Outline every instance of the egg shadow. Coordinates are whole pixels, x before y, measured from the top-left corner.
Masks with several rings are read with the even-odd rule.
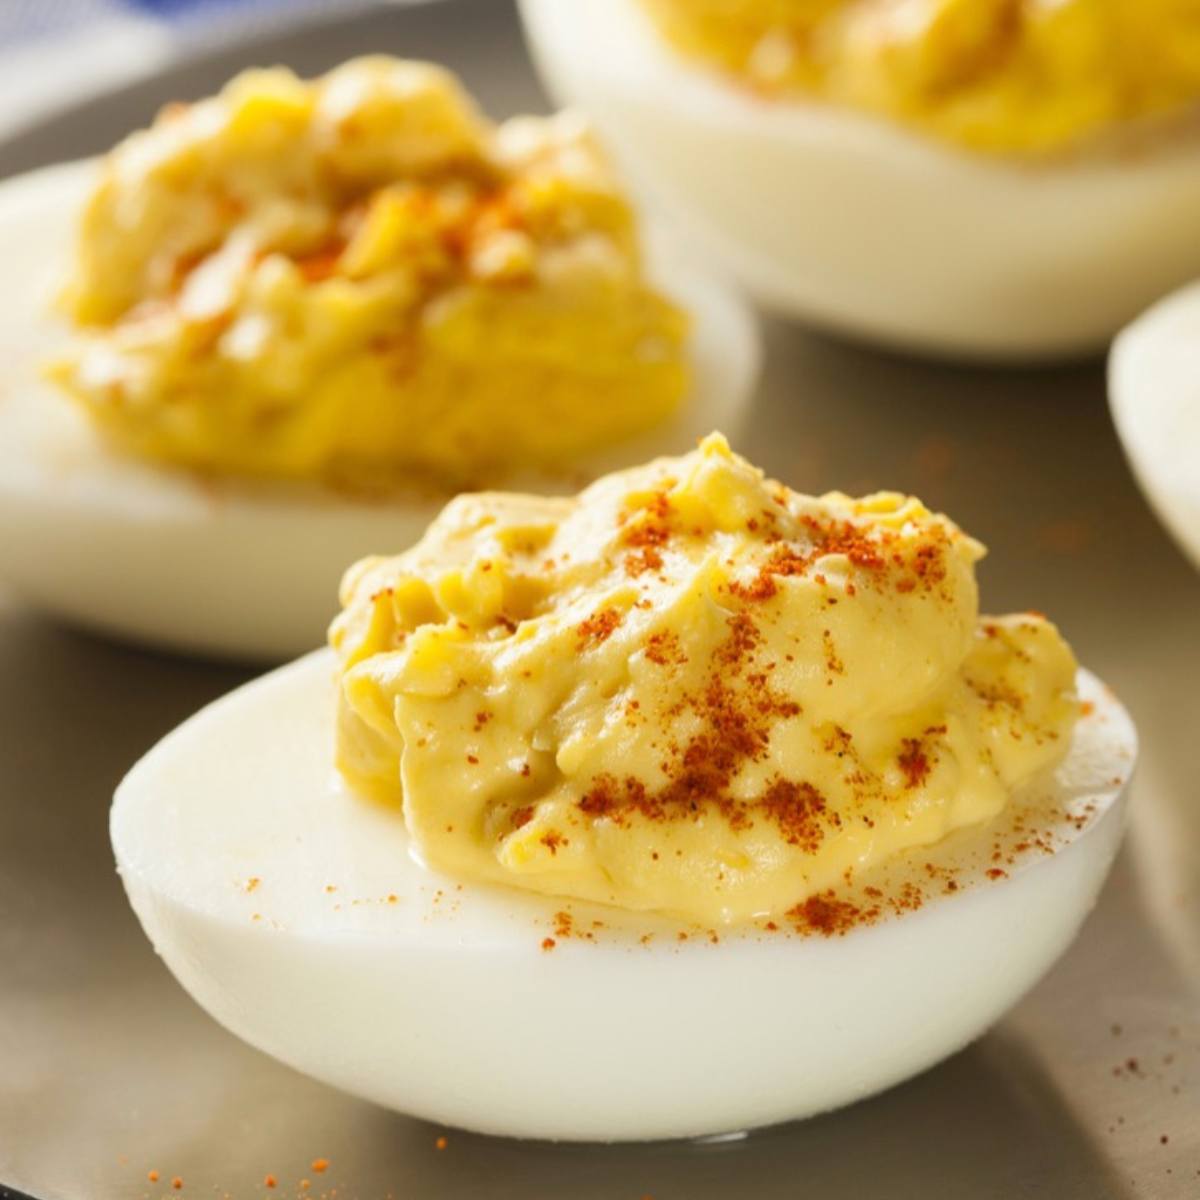
[[[653,1196],[654,1200],[703,1200],[748,1195],[763,1200],[801,1195],[869,1200],[926,1200],[936,1197],[1007,1200],[1020,1196],[1086,1196],[1093,1200],[1113,1200],[1130,1194],[1100,1148],[1087,1137],[1064,1098],[1020,1039],[999,1029],[936,1068],[873,1099],[820,1117],[719,1140],[596,1146],[515,1141],[443,1130],[427,1124],[378,1114],[372,1142],[391,1148],[377,1169],[393,1178],[396,1196],[486,1195],[498,1200],[569,1196],[574,1200]]]
[[[0,799],[0,836],[4,842],[0,906],[9,976],[40,972],[43,963],[56,988],[64,986],[63,969],[79,984],[119,973],[137,940],[115,871],[107,833],[109,802],[120,778],[151,745],[192,712],[249,677],[246,669],[178,658],[117,643],[66,627],[22,608],[0,606],[0,730],[0,775],[6,784]]]
[[[1171,749],[1195,743],[1197,713],[1170,702],[1169,694],[1153,695],[1148,688],[1144,704],[1150,718],[1144,723],[1144,752],[1138,768],[1137,803],[1132,810],[1128,839],[1132,856],[1137,864],[1136,883],[1141,900],[1152,915],[1153,923],[1178,970],[1200,991],[1200,784],[1193,761]]]

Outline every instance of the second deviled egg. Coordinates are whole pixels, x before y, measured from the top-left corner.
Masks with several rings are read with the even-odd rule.
[[[1194,123],[1200,96],[1200,50],[1193,13],[1169,0],[1073,0],[1052,4],[1011,0],[521,0],[534,55],[556,95],[589,112],[637,177],[694,237],[770,306],[838,330],[923,352],[990,358],[1045,358],[1096,351],[1148,302],[1200,272],[1200,140]]]
[[[518,481],[550,490],[571,488],[628,455],[676,449],[715,422],[737,421],[756,376],[758,351],[752,318],[741,304],[653,237],[643,249],[633,212],[583,122],[570,114],[489,123],[450,74],[433,65],[378,57],[353,61],[310,83],[283,69],[245,72],[214,98],[164,110],[151,129],[132,135],[100,163],[71,164],[12,181],[0,187],[0,245],[16,276],[31,281],[0,329],[6,364],[0,407],[0,574],[46,607],[90,626],[185,649],[266,658],[294,654],[320,641],[347,555],[410,544],[449,495],[466,488]],[[60,301],[69,326],[50,320],[43,307],[65,275]]]

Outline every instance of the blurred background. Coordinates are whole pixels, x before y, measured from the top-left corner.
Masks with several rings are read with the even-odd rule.
[[[1,0],[0,5],[0,137],[13,133],[42,116],[111,87],[151,75],[183,57],[282,27],[368,7],[364,0]]]

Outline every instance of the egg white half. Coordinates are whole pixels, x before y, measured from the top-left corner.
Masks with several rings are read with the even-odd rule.
[[[1136,735],[1122,707],[1095,678],[1081,671],[1079,690],[1095,707],[1078,725],[1069,757],[1043,788],[1066,817],[1046,833],[1060,848],[1020,859],[999,882],[986,878],[995,830],[964,831],[919,856],[979,865],[955,893],[936,896],[918,910],[829,939],[753,930],[679,939],[680,921],[447,879],[414,860],[401,814],[346,792],[331,770],[333,656],[322,650],[220,699],[173,732],[135,766],[117,791],[111,815],[111,837],[127,894],[154,947],[190,994],[231,1032],[305,1073],[398,1111],[487,1133],[551,1139],[626,1140],[708,1135],[788,1120],[846,1104],[920,1071],[977,1037],[1035,982],[1068,945],[1095,899],[1122,836],[1124,788],[1136,754]],[[569,909],[576,936],[559,936],[557,910]]]
[[[38,364],[68,335],[47,311],[73,242],[74,221],[92,180],[94,165],[86,162],[53,167],[0,184],[0,253],[10,280],[9,298],[0,312],[0,578],[51,612],[97,630],[189,652],[268,661],[289,658],[320,644],[336,606],[337,586],[344,568],[363,555],[398,553],[417,539],[448,497],[415,496],[379,501],[348,497],[316,485],[207,479],[118,456],[104,446],[72,403],[39,377]],[[508,486],[537,491],[575,490],[580,480],[654,455],[681,453],[714,428],[737,431],[744,418],[759,370],[760,348],[755,318],[732,291],[690,266],[669,237],[649,238],[650,271],[657,285],[691,313],[694,390],[677,417],[657,430],[565,467],[558,478],[524,475]]]
[[[1121,333],[1114,343],[1109,359],[1109,399],[1116,428],[1141,487],[1163,521],[1196,566],[1200,569],[1200,283],[1194,284],[1160,302]]]
[[[1200,273],[1200,131],[1194,129],[1132,150],[1038,165],[969,154],[871,117],[813,102],[762,99],[672,52],[633,0],[519,0],[527,34],[542,75],[555,98],[586,110],[623,161],[624,168],[723,266],[769,307],[837,330],[905,348],[957,357],[1032,360],[1095,352],[1150,301]]]

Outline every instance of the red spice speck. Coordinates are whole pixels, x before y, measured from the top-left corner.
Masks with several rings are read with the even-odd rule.
[[[628,575],[635,578],[645,573],[661,570],[663,563],[663,558],[658,549],[653,546],[646,546],[625,556],[624,569]]]
[[[550,951],[554,949],[556,945],[555,939],[546,936],[541,943],[541,947],[543,951]]]
[[[297,260],[295,264],[305,281],[312,283],[320,282],[329,278],[336,272],[344,245],[338,242],[328,248]]]
[[[826,801],[820,792],[808,782],[796,783],[780,778],[771,785],[759,803],[774,821],[788,844],[801,847],[808,853],[815,853],[823,840],[825,834],[823,819],[826,809]]]
[[[753,602],[764,601],[773,597],[778,592],[778,586],[769,571],[764,568],[750,583],[744,584],[736,581],[729,583],[729,589],[731,593],[740,599]]]
[[[787,916],[791,918],[800,932],[813,933],[826,937],[842,936],[858,923],[863,914],[861,909],[853,903],[836,898],[831,891],[811,896],[788,911]]]
[[[652,634],[647,640],[645,650],[646,659],[658,665],[679,664],[686,662],[686,657],[682,651],[678,636],[671,631],[665,630]]]
[[[931,767],[921,740],[917,738],[904,738],[902,742],[902,750],[897,760],[905,778],[907,788],[915,788],[923,784],[930,774]]]
[[[556,856],[558,848],[568,844],[568,840],[561,833],[556,830],[551,830],[543,834],[539,841],[550,851],[552,856]]]
[[[608,639],[622,620],[622,614],[616,609],[608,608],[596,613],[579,624],[576,629],[581,649],[590,645],[599,645]]]

